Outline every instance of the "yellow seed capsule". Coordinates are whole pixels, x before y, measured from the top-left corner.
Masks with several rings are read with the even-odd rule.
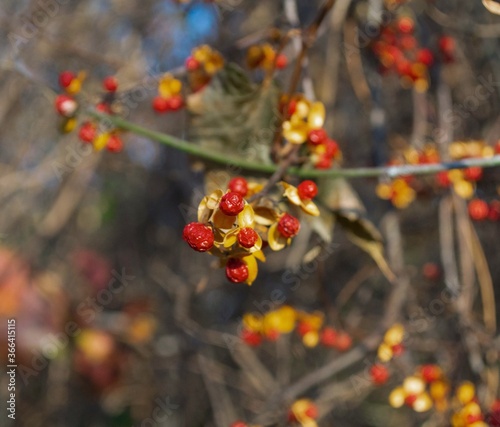
[[[377,355],[379,359],[383,362],[387,362],[391,360],[393,356],[393,352],[390,346],[384,343],[382,343],[378,348]]]
[[[449,391],[449,386],[443,381],[435,381],[430,384],[430,393],[431,397],[435,400],[439,400],[444,399],[447,395]]]
[[[484,146],[482,150],[481,157],[486,158],[488,158],[494,156],[495,154],[494,148],[490,146]]]
[[[262,328],[263,322],[262,316],[258,314],[254,313],[245,313],[242,320],[244,326],[248,329],[254,332],[260,332]]]
[[[384,183],[379,183],[376,188],[376,193],[378,197],[385,200],[389,200],[392,196],[393,192],[392,186],[390,184]]]
[[[308,115],[310,110],[310,105],[308,101],[303,99],[299,101],[298,101],[296,105],[296,109],[294,115],[295,116],[297,116],[297,118],[305,119]]]
[[[476,402],[472,401],[468,403],[461,409],[460,413],[466,418],[470,416],[475,416],[480,415],[482,411],[480,407]]]
[[[405,332],[404,326],[398,323],[394,324],[391,328],[387,330],[384,336],[384,341],[387,345],[392,346],[399,344],[403,341],[404,336]]]
[[[314,102],[311,106],[308,116],[308,124],[311,129],[318,129],[322,128],[325,120],[325,107],[323,103],[319,102]]]
[[[464,157],[466,153],[466,148],[464,143],[462,142],[453,142],[449,147],[449,153],[451,158],[454,159],[459,159]]]
[[[475,387],[471,382],[467,381],[466,381],[459,386],[456,392],[456,396],[460,402],[464,405],[470,402],[474,399],[475,395]]]
[[[425,412],[431,409],[433,405],[432,401],[430,397],[426,392],[419,394],[415,401],[414,402],[412,408],[417,412]]]
[[[460,181],[455,182],[453,186],[455,193],[462,198],[467,200],[473,197],[475,190],[475,185],[472,183],[468,181],[464,180],[460,180]]]
[[[424,93],[428,91],[429,87],[429,82],[427,78],[419,78],[415,81],[414,86],[415,90],[419,93]]]
[[[458,169],[453,169],[448,172],[449,181],[450,180],[451,182],[455,182],[463,180],[464,174],[462,170]]]
[[[109,133],[103,133],[99,135],[98,135],[94,141],[93,146],[96,151],[100,151],[105,148],[109,139],[110,135]]]
[[[425,388],[425,383],[421,378],[414,376],[410,376],[405,379],[403,383],[403,388],[405,392],[409,395],[418,395],[423,392],[424,392]]]
[[[305,334],[302,339],[305,346],[311,348],[316,347],[319,341],[319,336],[318,332],[314,331],[310,331]]]
[[[389,396],[389,404],[394,408],[399,408],[403,406],[404,404],[406,395],[402,387],[398,387],[392,391]]]
[[[466,423],[464,419],[459,413],[454,413],[451,420],[452,427],[465,427],[466,425]]]
[[[295,328],[296,316],[295,310],[289,306],[284,306],[276,311],[279,321],[277,325],[277,329],[282,333],[290,333]]]
[[[69,133],[74,130],[77,124],[77,119],[73,117],[71,118],[69,118],[63,123],[62,130],[63,133]]]

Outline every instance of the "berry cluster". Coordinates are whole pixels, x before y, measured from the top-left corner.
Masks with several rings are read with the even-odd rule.
[[[379,37],[370,45],[380,64],[380,73],[385,74],[395,73],[399,76],[402,86],[407,88],[414,87],[417,91],[425,92],[429,86],[429,69],[435,61],[436,56],[431,49],[421,46],[415,35],[415,21],[409,16],[398,16],[390,24],[382,27]],[[453,38],[446,36],[440,38],[438,45],[441,60],[445,63],[453,62],[455,46]]]
[[[247,66],[251,69],[256,69],[260,68],[267,71],[275,68],[282,69],[286,67],[288,63],[288,59],[284,54],[276,52],[272,45],[268,43],[264,43],[264,44],[252,46],[248,49],[246,58]]]
[[[398,323],[394,325],[386,331],[383,338],[383,342],[379,346],[377,352],[377,356],[382,362],[386,362],[390,361],[394,357],[398,357],[403,353],[405,349],[403,343],[405,335],[405,331],[404,326]]]
[[[500,221],[500,200],[494,200],[489,203],[484,200],[478,198],[474,198],[468,202],[468,211],[471,218],[476,221],[482,221],[486,220],[495,221]]]
[[[394,389],[389,396],[389,402],[392,407],[399,408],[405,405],[417,412],[425,412],[429,410],[436,404],[436,408],[444,410],[447,400],[447,396],[449,388],[446,381],[442,377],[442,373],[439,367],[432,365],[426,365],[418,370],[414,375],[406,377],[402,385]]]
[[[63,71],[59,76],[59,84],[65,93],[57,96],[55,102],[56,111],[64,118],[63,129],[64,132],[71,132],[78,125],[77,114],[79,105],[75,97],[81,92],[83,83],[86,77],[86,73],[82,72],[75,74],[70,71]],[[85,121],[79,125],[78,138],[84,143],[92,144],[95,150],[99,151],[105,148],[110,152],[120,152],[123,148],[123,142],[119,134],[119,129],[112,129],[100,132],[97,122],[89,121]],[[114,99],[114,95],[118,88],[118,84],[117,79],[113,76],[104,77],[102,84],[105,92],[101,101],[96,106],[97,111],[108,113],[112,113],[111,105]]]
[[[235,177],[229,183],[226,191],[218,189],[202,199],[198,209],[198,222],[189,223],[184,229],[183,238],[197,252],[206,252],[219,257],[224,266],[228,280],[234,283],[246,283],[250,285],[255,279],[258,271],[257,260],[265,262],[265,256],[262,250],[265,244],[275,251],[285,248],[298,233],[300,229],[300,222],[296,217],[275,207],[276,203],[272,199],[261,198],[256,202],[250,203],[246,200],[259,188],[259,184],[247,182],[243,177]],[[282,183],[285,189],[284,196],[294,205],[298,206],[309,215],[319,215],[319,210],[311,199],[317,192],[316,184],[311,181],[306,181],[297,188],[286,183]]]
[[[477,402],[476,392],[474,384],[468,381],[467,381],[460,384],[455,391],[454,408],[454,412],[451,419],[451,423],[452,427],[488,427],[488,424],[484,420],[485,418],[481,408]]]
[[[188,71],[188,75],[190,86],[195,92],[206,86],[214,75],[224,66],[224,60],[221,54],[207,45],[202,45],[192,50],[191,55],[186,59],[185,64],[186,70]]]
[[[172,112],[180,110],[184,105],[184,100],[181,93],[182,89],[182,82],[179,80],[174,78],[171,74],[167,73],[160,79],[158,87],[158,95],[153,100],[152,105],[154,110],[159,113]]]
[[[282,126],[284,138],[290,143],[299,145],[305,144],[306,149],[303,155],[307,155],[316,169],[328,169],[332,167],[335,161],[341,161],[342,155],[337,142],[329,137],[323,127],[325,119],[325,108],[323,103],[319,102],[312,102],[308,100],[302,95],[299,94],[292,97],[290,101],[283,99],[281,105],[281,111],[285,118]]]
[[[248,313],[243,316],[243,328],[241,332],[241,337],[244,342],[252,346],[257,346],[261,344],[264,339],[271,341],[277,340],[281,334],[288,334],[295,330],[301,338],[304,345],[310,348],[315,347],[320,343],[327,348],[334,348],[340,351],[347,351],[352,345],[352,339],[345,331],[338,331],[331,327],[324,326],[324,315],[320,312],[308,313],[294,309],[286,305],[274,310],[270,311],[263,315],[256,313]]]

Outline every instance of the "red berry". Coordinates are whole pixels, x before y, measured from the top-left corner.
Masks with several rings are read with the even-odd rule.
[[[298,334],[301,336],[303,336],[312,331],[313,331],[313,329],[311,325],[309,323],[305,322],[299,322],[296,329]]]
[[[325,148],[325,152],[324,155],[330,158],[332,158],[336,157],[339,151],[339,147],[337,142],[336,141],[331,139],[327,139],[324,143]]]
[[[397,24],[398,29],[401,33],[408,34],[412,33],[414,30],[414,22],[411,18],[407,17],[400,18]]]
[[[416,38],[410,35],[406,35],[402,36],[399,43],[403,51],[410,51],[416,48],[417,46],[417,42]]]
[[[226,276],[228,280],[234,283],[241,283],[248,279],[249,273],[247,264],[239,258],[230,258],[226,265]]]
[[[275,329],[271,329],[266,332],[266,338],[270,341],[277,341],[280,335],[280,333],[279,331]]]
[[[226,215],[231,216],[235,216],[241,212],[244,208],[245,204],[243,197],[238,193],[230,191],[222,197],[219,206],[220,210]]]
[[[403,354],[405,350],[405,349],[404,345],[401,342],[400,344],[396,344],[391,347],[394,357],[397,357]]]
[[[247,344],[251,346],[259,346],[262,342],[262,336],[258,333],[247,329],[243,329],[241,333],[241,337],[243,341]]]
[[[318,169],[329,169],[331,168],[333,163],[332,158],[325,155],[324,155],[319,158],[319,159],[315,164],[315,168]]]
[[[285,68],[288,64],[288,60],[286,56],[283,54],[279,54],[276,59],[276,67],[277,69],[281,69]]]
[[[184,228],[183,233],[183,237],[186,242],[195,250],[199,252],[205,252],[209,250],[213,247],[214,241],[214,235],[212,229],[204,224],[196,222],[188,223]]]
[[[89,143],[93,142],[96,136],[97,131],[96,127],[93,123],[89,122],[84,122],[80,127],[78,136],[81,141]]]
[[[500,140],[498,141],[497,141],[494,147],[495,154],[500,154]]]
[[[238,243],[243,247],[248,249],[253,247],[257,241],[258,239],[258,235],[256,231],[249,227],[245,227],[240,230],[238,234]]]
[[[477,422],[482,421],[483,421],[483,415],[481,414],[468,414],[466,418],[466,424],[468,425],[472,425]]]
[[[455,46],[455,41],[452,37],[448,36],[442,36],[439,41],[439,48],[442,54],[444,62],[452,62],[454,58]]]
[[[109,114],[111,113],[111,110],[109,105],[105,103],[100,103],[96,105],[96,110],[99,112]]]
[[[484,200],[478,199],[472,199],[468,205],[468,209],[470,217],[474,220],[483,220],[487,218],[489,212],[489,208],[488,204]]]
[[[247,196],[248,190],[248,184],[245,178],[241,177],[234,177],[229,181],[228,188],[231,191],[239,194],[243,197]]]
[[[184,101],[181,95],[175,95],[167,99],[168,109],[172,111],[177,111],[183,107],[184,103]]]
[[[169,105],[168,100],[160,96],[156,96],[153,100],[152,106],[155,111],[159,113],[163,113],[168,111],[169,109]]]
[[[117,135],[111,135],[108,140],[107,143],[106,147],[109,152],[117,153],[118,152],[122,151],[123,147],[123,142],[119,136]]]
[[[335,329],[331,327],[325,327],[322,331],[320,337],[320,343],[326,347],[334,347],[336,346],[337,338],[337,333]]]
[[[317,406],[311,403],[308,408],[304,411],[304,414],[308,417],[312,419],[316,419],[318,416],[318,411]]]
[[[428,365],[423,365],[420,369],[422,377],[427,383],[431,383],[432,382],[440,379],[441,377],[441,371],[438,366],[430,364]]]
[[[307,180],[300,183],[297,188],[298,190],[299,197],[303,200],[311,200],[317,195],[318,191],[317,185],[312,181],[311,180]]]
[[[232,423],[230,427],[247,427],[249,426],[245,423],[241,421],[237,421],[233,423]]]
[[[313,145],[319,145],[323,143],[327,140],[328,136],[326,132],[323,128],[319,128],[321,129],[314,129],[309,132],[308,137],[308,141]]]
[[[115,76],[108,76],[104,78],[103,82],[103,86],[105,89],[106,90],[110,92],[115,92],[118,88],[118,82]]]
[[[68,71],[64,71],[60,73],[59,78],[59,83],[62,88],[67,88],[71,83],[74,80],[75,76],[72,72]]]
[[[483,174],[483,169],[480,167],[477,166],[473,167],[469,167],[465,169],[464,168],[464,172],[465,178],[471,181],[476,181],[481,179]]]
[[[425,48],[421,49],[417,52],[416,60],[421,63],[427,66],[428,67],[432,65],[434,61],[434,57],[432,53],[429,49]]]
[[[386,383],[390,376],[389,372],[385,366],[381,364],[374,364],[370,369],[370,375],[372,380],[375,385],[382,385]]]
[[[281,218],[278,223],[277,229],[284,237],[288,238],[293,237],[299,233],[300,227],[300,223],[298,219],[287,213],[285,213]]]
[[[441,272],[440,267],[435,263],[432,262],[428,262],[423,265],[422,272],[423,276],[428,280],[436,280],[440,278]]]
[[[187,58],[185,62],[185,66],[188,71],[192,71],[197,70],[200,66],[200,62],[191,56]]]
[[[450,186],[451,184],[448,171],[441,171],[436,174],[436,180],[439,186],[445,188]]]
[[[57,96],[55,102],[55,106],[58,113],[65,117],[71,117],[75,112],[77,108],[77,104],[75,100],[69,96],[61,94]]]
[[[416,400],[418,395],[412,394],[405,396],[405,404],[408,406],[412,406]]]
[[[348,350],[352,345],[352,339],[348,333],[344,332],[339,332],[337,337],[336,348],[337,350],[342,352]]]
[[[495,200],[490,203],[488,215],[488,219],[492,221],[498,221],[500,218],[500,201],[496,200]]]

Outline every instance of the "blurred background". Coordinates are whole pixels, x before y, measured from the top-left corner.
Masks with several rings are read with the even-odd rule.
[[[245,66],[246,49],[272,27],[287,29],[311,23],[322,1],[236,0],[177,2],[169,0],[2,0],[0,7],[0,237],[1,401],[7,400],[6,343],[7,319],[16,318],[17,398],[15,423],[8,419],[1,404],[0,425],[68,427],[133,426],[229,426],[235,419],[252,420],[269,405],[265,373],[273,377],[285,359],[293,366],[288,380],[276,380],[282,389],[336,357],[323,349],[305,349],[299,339],[291,338],[285,353],[270,343],[234,358],[228,349],[237,338],[243,312],[264,312],[285,303],[306,310],[322,310],[330,323],[349,332],[355,343],[364,339],[384,315],[391,287],[369,256],[350,242],[340,229],[313,264],[300,265],[310,241],[270,256],[253,287],[228,284],[221,269],[211,269],[211,258],[193,252],[182,240],[182,230],[203,194],[203,171],[184,154],[130,133],[124,135],[125,147],[122,153],[92,152],[80,143],[75,132],[64,134],[53,106],[61,70],[86,70],[85,96],[92,101],[102,95],[101,80],[108,75],[117,75],[126,120],[186,139],[189,132],[189,117],[184,111],[160,116],[151,109],[158,74],[181,69],[194,46],[207,43],[220,51],[227,60]],[[370,44],[379,33],[369,14],[383,7],[377,1],[339,0],[319,32],[305,75],[316,95],[327,107],[326,129],[342,148],[344,167],[380,166],[390,161],[393,152],[437,140],[444,83],[453,123],[451,140],[480,140],[493,147],[499,137],[500,20],[477,1],[458,0],[412,1],[400,6],[415,20],[417,41],[435,52],[443,34],[455,39],[454,62],[445,66],[438,60],[430,68],[423,129],[415,124],[421,118],[422,94],[403,85],[397,75],[383,76]],[[402,317],[413,336],[407,347],[417,355],[404,363],[440,362],[452,378],[482,378],[468,366],[468,351],[456,326],[456,313],[445,303],[433,309],[445,289],[439,244],[443,231],[439,217],[444,190],[428,184],[408,210],[398,210],[374,194],[378,180],[359,178],[351,181],[367,209],[367,216],[388,237],[396,215],[400,240],[392,252],[409,283]],[[446,421],[387,406],[387,395],[391,388],[358,391],[347,375],[360,375],[367,366],[361,361],[341,375],[354,392],[330,403],[320,426],[445,426]],[[500,279],[499,221],[475,223],[494,284]],[[474,194],[488,202],[498,199],[498,169],[487,169]],[[481,304],[476,301],[471,310],[471,325],[481,321]],[[291,73],[290,67],[277,73],[277,81],[285,88]],[[296,53],[292,44],[284,50],[292,64]],[[392,385],[396,385],[407,370],[404,365]],[[485,346],[498,351],[491,339]],[[315,387],[305,393],[314,399]],[[485,97],[476,96],[480,85]]]

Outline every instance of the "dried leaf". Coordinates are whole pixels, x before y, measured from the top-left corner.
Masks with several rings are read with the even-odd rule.
[[[318,198],[334,213],[336,220],[347,232],[349,238],[354,243],[369,254],[389,281],[393,281],[395,277],[384,255],[384,249],[382,236],[378,230],[372,222],[366,218],[366,211],[356,192],[345,179],[338,178],[336,179],[325,180],[318,185],[322,190]]]
[[[229,64],[216,74],[208,86],[194,95],[198,99],[189,101],[187,106],[196,105],[196,109],[191,107],[190,140],[206,148],[218,151],[224,151],[248,160],[270,163],[270,147],[275,134],[279,93],[277,86],[273,83],[265,85],[256,85],[251,82],[248,77],[240,68],[233,64]]]

